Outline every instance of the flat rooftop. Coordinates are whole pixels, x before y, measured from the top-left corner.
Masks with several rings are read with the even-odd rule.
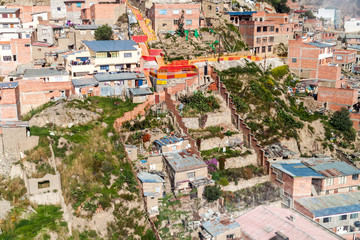
[[[39,68],[37,69],[26,69],[24,73],[24,78],[30,78],[41,77],[54,76],[67,75],[69,74],[65,71],[67,70],[58,70],[54,68]]]
[[[304,198],[295,200],[300,204],[312,213],[313,213],[315,217],[322,217],[334,215],[344,214],[354,212],[360,212],[360,192],[350,192],[348,193],[325,195],[316,197]]]
[[[314,46],[320,48],[333,47],[333,45],[321,42],[307,42],[306,44]]]
[[[99,83],[94,79],[96,78],[81,78],[79,79],[73,79],[71,80],[73,85],[76,87],[80,87],[93,86]]]
[[[206,231],[214,237],[215,237],[221,234],[225,233],[230,230],[233,229],[239,228],[240,226],[235,220],[229,219],[225,219],[221,220],[219,219],[215,219],[215,220],[203,222],[202,225]]]
[[[83,42],[87,47],[96,52],[119,51],[133,51],[138,49],[134,46],[138,46],[136,42],[132,40],[103,40],[101,41],[83,41]]]
[[[178,143],[179,142],[184,141],[184,139],[183,138],[179,138],[175,136],[167,136],[165,137],[164,137],[158,140],[157,140],[153,142],[156,143],[162,146],[164,146]]]
[[[118,72],[114,73],[99,73],[95,75],[94,76],[96,80],[100,82],[111,81],[129,80],[136,79],[141,79],[145,80],[145,77],[143,73],[124,72]]]
[[[0,84],[0,88],[3,89],[9,89],[16,88],[18,86],[18,82],[1,82]]]
[[[153,174],[146,172],[139,172],[137,176],[142,183],[163,183],[166,181],[163,179],[159,176],[155,174]]]
[[[277,234],[275,233],[279,232],[290,239],[304,240],[323,239],[332,240],[339,239],[343,239],[310,219],[289,209],[282,208],[258,206],[254,209],[237,218],[236,221],[240,226],[244,233],[252,239],[260,240],[265,239],[276,239]]]
[[[179,151],[164,153],[163,155],[166,160],[171,167],[175,172],[181,172],[207,167],[206,163],[200,157],[195,154],[190,153],[184,150]]]

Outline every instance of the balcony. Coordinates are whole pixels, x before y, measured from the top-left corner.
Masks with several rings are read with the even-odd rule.
[[[7,23],[12,24],[20,24],[20,19],[18,18],[0,18],[0,23],[2,24],[6,23],[5,24]]]
[[[95,67],[92,61],[88,60],[84,60],[86,61],[71,61],[69,64],[69,65],[71,68],[71,72],[73,73],[86,72],[90,73],[90,74],[94,72]]]

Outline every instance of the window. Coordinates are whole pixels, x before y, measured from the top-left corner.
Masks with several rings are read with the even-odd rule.
[[[292,58],[292,63],[296,63],[297,61],[297,59],[296,58]]]
[[[76,3],[76,7],[80,8],[81,7],[81,3]]]
[[[257,27],[257,32],[261,32],[261,27]]]
[[[26,44],[23,46],[27,47],[30,47],[30,44]]]
[[[179,25],[179,20],[174,20],[174,25]]]
[[[180,10],[173,10],[173,14],[180,14]]]
[[[270,32],[274,32],[274,28],[275,30],[274,26],[270,26]]]
[[[279,31],[279,28],[276,28],[276,33],[280,32]]]
[[[339,220],[346,220],[347,219],[347,215],[341,215],[340,217],[339,215]]]
[[[267,32],[268,29],[267,26],[264,26],[263,28],[263,32]]]
[[[131,58],[132,57],[132,53],[124,53],[124,58]]]
[[[347,181],[347,176],[341,176],[343,177],[339,177],[339,184],[345,184]]]
[[[256,43],[259,43],[257,44],[261,43],[261,38],[260,37],[256,39]]]
[[[195,176],[195,172],[189,172],[188,174],[187,172],[187,177],[190,178],[194,178]]]
[[[287,28],[287,32],[289,32],[289,28]]]
[[[334,183],[334,179],[332,178],[327,178],[326,181],[326,186],[332,186]]]
[[[61,11],[61,8],[59,7],[57,7],[57,11]]]
[[[6,14],[2,14],[2,18],[8,18],[8,15]]]
[[[186,20],[186,25],[192,25],[192,20]]]
[[[360,26],[360,23],[357,23],[357,26]]]
[[[228,234],[227,236],[226,234],[226,239],[234,239],[234,234]]]
[[[100,70],[109,70],[109,65],[100,65]]]
[[[9,28],[9,24],[3,24],[3,28]]]
[[[16,55],[13,55],[13,61],[16,61]]]
[[[352,180],[358,180],[359,178],[359,174],[353,174],[352,176]]]
[[[42,34],[47,34],[47,29],[42,29]]]
[[[26,39],[28,39],[30,38],[30,34],[26,34],[25,38],[26,36]]]
[[[358,213],[353,213],[355,214],[350,214],[350,219],[354,219],[358,218]]]
[[[108,52],[108,57],[113,58],[118,58],[119,54],[119,52]]]
[[[212,10],[212,6],[210,4],[208,7],[208,10]]]
[[[106,58],[107,57],[107,53],[105,52],[99,52],[97,53],[96,54],[96,58]]]
[[[289,19],[285,18],[285,22],[289,21],[287,20]]]
[[[186,14],[190,15],[191,13],[192,15],[192,10],[186,10]]]
[[[323,223],[326,223],[331,222],[331,217],[325,217],[327,218],[323,218]]]
[[[3,61],[11,61],[11,56],[3,56]]]
[[[167,13],[167,10],[159,10],[159,14],[164,15],[168,14]]]
[[[267,37],[263,37],[262,40],[263,43],[266,43],[267,41]]]
[[[269,37],[269,42],[274,42],[274,37],[272,36]]]
[[[266,51],[266,46],[263,46],[262,49],[262,53],[265,53]]]
[[[10,50],[11,49],[10,45],[2,45],[2,50]]]
[[[155,187],[155,192],[159,193],[160,191],[160,187]]]
[[[343,60],[343,56],[336,56],[336,59],[339,60]]]
[[[268,46],[268,52],[272,52],[272,46]]]

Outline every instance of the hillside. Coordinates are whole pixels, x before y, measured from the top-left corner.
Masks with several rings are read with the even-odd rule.
[[[218,72],[230,94],[239,114],[245,121],[251,129],[256,138],[264,145],[280,142],[288,146],[290,149],[303,155],[311,155],[315,153],[333,154],[334,148],[343,146],[348,149],[354,141],[354,136],[347,138],[331,126],[329,119],[332,113],[327,115],[322,115],[317,112],[313,113],[314,109],[309,109],[309,106],[317,104],[311,97],[306,97],[306,94],[292,94],[288,95],[287,91],[289,87],[295,87],[296,82],[288,70],[288,66],[284,65],[264,72],[253,62],[249,62],[246,67],[237,67]],[[337,137],[340,143],[339,146],[335,146],[330,140]]]
[[[350,0],[301,0],[299,1],[301,5],[313,5],[319,8],[324,7],[336,7],[340,9],[342,13],[341,15],[342,17],[346,16],[355,17],[359,17],[360,15],[360,1]]]

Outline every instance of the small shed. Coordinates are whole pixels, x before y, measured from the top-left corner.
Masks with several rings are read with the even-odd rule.
[[[130,97],[133,103],[141,103],[146,101],[148,97],[148,95],[152,95],[153,93],[149,87],[145,87],[147,88],[130,88],[129,91]]]

